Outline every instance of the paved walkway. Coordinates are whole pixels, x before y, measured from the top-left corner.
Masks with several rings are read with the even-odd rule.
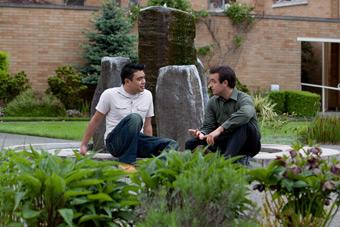
[[[79,141],[65,140],[61,139],[57,139],[41,137],[33,136],[21,135],[5,133],[0,133],[0,150],[4,147],[12,146],[17,145],[33,144],[52,143],[57,143],[76,142],[81,142]]]
[[[65,140],[61,139],[56,139],[40,137],[34,136],[20,135],[4,133],[0,133],[0,150],[5,147],[18,145],[39,144],[46,144],[50,143],[55,145],[55,143],[68,143],[73,144],[80,143],[80,141]],[[250,196],[250,198],[258,204],[262,204],[262,194],[255,191],[253,191]],[[340,226],[340,210],[339,210],[329,226],[332,227],[336,227]],[[340,151],[340,145],[322,145],[322,147],[334,149]]]

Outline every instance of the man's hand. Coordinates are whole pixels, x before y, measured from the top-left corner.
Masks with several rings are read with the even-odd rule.
[[[197,129],[188,129],[189,133],[196,138],[199,138],[197,139],[201,140],[205,139],[205,135],[200,131]]]
[[[204,139],[206,139],[208,145],[214,145],[215,139],[217,137],[224,131],[224,128],[220,126],[221,127],[219,127],[215,130],[207,135],[204,136]]]
[[[88,151],[87,146],[88,145],[82,144],[81,143],[80,150],[80,154],[82,155],[86,155],[87,151]]]

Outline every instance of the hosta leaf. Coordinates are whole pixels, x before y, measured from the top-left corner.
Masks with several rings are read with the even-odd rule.
[[[78,225],[79,224],[92,220],[105,219],[110,219],[112,218],[106,215],[85,215],[83,216],[79,219]]]
[[[14,212],[18,207],[21,201],[24,197],[25,193],[23,192],[18,192],[16,193],[15,194],[15,205],[13,209]]]
[[[294,183],[294,187],[297,188],[303,188],[308,186],[309,185],[305,182],[300,180],[295,182]]]
[[[39,211],[32,210],[28,208],[24,208],[22,212],[23,218],[26,219],[30,219],[35,218],[39,216],[41,212]]]
[[[88,195],[87,198],[91,200],[107,201],[112,201],[112,199],[108,194],[102,193],[96,193],[98,194]]]
[[[44,171],[40,169],[36,169],[33,175],[38,179],[41,181],[39,182],[45,182],[47,175],[45,171],[44,173]]]
[[[22,227],[25,226],[21,223],[15,222],[13,222],[9,224],[8,223],[7,227]]]
[[[154,188],[156,187],[156,183],[151,177],[148,173],[142,170],[140,170],[139,173],[142,179],[146,186],[146,187],[150,188]]]
[[[73,214],[73,210],[71,209],[59,209],[58,211],[63,218],[65,222],[66,222],[69,227],[73,227],[74,226],[73,221],[72,222],[74,216]]]
[[[75,198],[71,200],[70,204],[73,205],[79,205],[84,204],[89,202],[89,200],[87,198],[83,197],[79,198]]]
[[[135,206],[139,204],[139,202],[136,198],[136,200],[128,200],[126,199],[124,200],[119,203],[121,207],[131,206]]]
[[[81,189],[83,190],[72,190],[66,191],[64,195],[67,200],[68,198],[77,196],[82,195],[87,195],[92,193],[92,191]]]
[[[72,186],[75,187],[79,187],[92,186],[100,184],[104,182],[103,180],[99,179],[84,179],[86,180],[81,180],[73,183]]]
[[[93,174],[96,171],[93,169],[84,169],[78,170],[78,169],[72,172],[65,178],[65,182],[67,185],[72,182],[76,180],[80,180]]]
[[[18,179],[23,182],[24,185],[29,187],[32,191],[33,192],[38,193],[40,191],[42,183],[36,178],[28,174],[23,174],[19,176]]]
[[[56,203],[56,202],[61,200],[66,187],[64,179],[54,173],[51,176],[47,177],[46,181],[45,182],[45,189],[44,193],[45,197],[45,201],[47,205],[47,206],[51,206]]]

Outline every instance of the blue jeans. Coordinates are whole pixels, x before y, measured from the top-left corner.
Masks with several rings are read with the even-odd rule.
[[[128,115],[120,121],[116,127],[109,133],[106,139],[106,147],[109,152],[114,156],[118,158],[120,162],[129,163],[134,163],[137,157],[144,158],[155,156],[159,155],[162,150],[174,149],[178,149],[178,144],[172,139],[149,136],[145,135],[140,132],[143,126],[143,119],[139,114],[133,113]]]
[[[232,134],[228,135],[223,134],[219,136],[215,139],[215,143],[213,146],[209,146],[208,149],[214,152],[218,150],[219,152],[227,158],[230,157],[241,155],[245,156],[244,160],[241,159],[241,162],[246,161],[247,163],[248,157],[252,157],[259,153],[261,148],[261,144],[260,140],[261,138],[260,133],[256,129],[250,122],[246,124],[241,126],[235,129]],[[193,150],[200,145],[207,146],[206,140],[200,140],[196,138],[192,138],[187,141],[186,140],[185,149]]]

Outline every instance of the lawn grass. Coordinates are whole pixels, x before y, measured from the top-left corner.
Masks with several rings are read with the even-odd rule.
[[[19,134],[39,136],[54,138],[66,139],[75,140],[81,140],[86,127],[87,127],[88,121],[35,121],[33,122],[0,122],[0,132],[12,133]],[[276,129],[272,127],[261,127],[262,141],[263,144],[270,144],[274,143],[281,144],[286,144],[291,145],[297,138],[297,131],[309,124],[309,122],[301,120],[302,121],[290,121],[281,127]]]
[[[290,145],[295,142],[298,138],[298,132],[302,129],[307,127],[310,123],[311,122],[304,120],[300,120],[302,121],[289,121],[281,127],[277,128],[269,127],[261,127],[261,131],[262,137],[261,142],[264,144],[285,144]]]
[[[88,123],[88,121],[36,121],[32,122],[0,122],[0,132],[9,133],[28,135],[39,136],[53,138],[65,139],[74,140],[81,140]]]

